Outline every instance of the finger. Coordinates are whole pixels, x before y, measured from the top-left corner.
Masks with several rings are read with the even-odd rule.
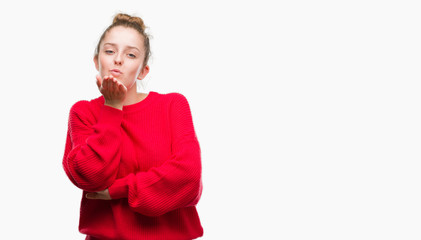
[[[110,84],[108,86],[111,92],[113,91],[114,80],[112,76],[110,76],[108,80],[108,84]]]
[[[119,92],[126,93],[127,91],[127,89],[124,84],[120,83],[119,84],[118,88]]]
[[[96,75],[96,81],[97,79],[96,83],[99,89],[100,89],[102,84],[102,80],[100,75]]]
[[[95,193],[87,193],[86,196],[86,198],[91,199],[97,199],[97,195],[99,194]]]
[[[109,81],[110,83],[110,79],[107,75],[106,77],[105,75],[103,83],[103,88],[108,91],[110,87]]]
[[[115,78],[113,78],[112,81],[112,89],[114,93],[117,92],[119,83],[118,84],[118,80]]]
[[[104,194],[107,190],[108,189],[104,189],[104,190],[96,192],[98,194]]]
[[[114,82],[113,84],[113,79],[111,76],[108,80],[107,85],[108,83],[107,87],[108,85],[108,93],[112,94],[114,90],[113,88]]]

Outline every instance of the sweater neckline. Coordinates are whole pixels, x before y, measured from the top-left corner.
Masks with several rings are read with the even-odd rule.
[[[150,104],[156,96],[157,93],[153,91],[149,91],[148,95],[142,100],[139,102],[132,104],[123,106],[123,112],[129,112],[139,110]]]
[[[123,106],[122,112],[129,112],[136,111],[142,109],[154,101],[154,100],[158,94],[157,92],[153,91],[149,91],[148,95],[142,100],[139,102],[132,104]],[[105,101],[105,99],[102,95],[101,97],[101,103],[103,104]]]

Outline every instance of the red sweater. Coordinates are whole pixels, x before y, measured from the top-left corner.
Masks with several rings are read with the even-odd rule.
[[[194,130],[191,112],[187,99],[181,94],[177,93],[162,94],[151,91],[145,99],[138,103],[126,106],[121,110],[104,105],[104,97],[100,97],[89,101],[78,101],[70,109],[68,131],[63,161],[64,170],[71,181],[83,191],[80,214],[79,231],[87,235],[87,239],[115,240],[136,239],[184,240],[197,238],[204,234],[195,206],[198,202],[202,192],[201,171],[201,154],[198,140]],[[90,200],[85,197],[85,193],[100,191],[108,188],[112,200]]]

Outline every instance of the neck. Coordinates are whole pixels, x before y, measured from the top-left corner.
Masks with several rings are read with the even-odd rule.
[[[129,105],[137,103],[143,100],[147,97],[148,94],[144,93],[137,93],[136,85],[135,85],[129,89],[128,90],[126,97],[124,101],[123,105]]]

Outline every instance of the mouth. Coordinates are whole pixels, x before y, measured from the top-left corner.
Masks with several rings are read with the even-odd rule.
[[[114,69],[110,70],[111,74],[116,77],[121,75],[123,73],[119,70],[117,69]]]

